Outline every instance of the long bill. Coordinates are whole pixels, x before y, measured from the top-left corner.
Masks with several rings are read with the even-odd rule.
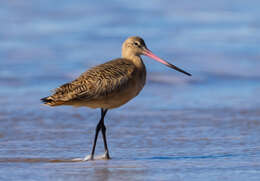
[[[185,71],[170,63],[158,57],[149,50],[147,49],[146,48],[143,52],[143,54],[163,64],[169,67],[185,74],[189,76],[191,76],[191,74]]]

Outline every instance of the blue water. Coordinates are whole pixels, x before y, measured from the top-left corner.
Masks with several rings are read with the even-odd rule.
[[[170,1],[166,0],[156,1],[88,1],[84,0],[68,1],[21,1],[2,0],[0,10],[0,180],[112,180],[199,180],[225,180],[248,181],[260,179],[260,83],[260,48],[260,23],[259,1],[221,0],[215,2],[203,0],[193,1]],[[109,148],[112,159],[87,162],[70,162],[74,158],[82,158],[90,153],[96,125],[100,115],[99,110],[81,108],[61,107],[51,108],[41,105],[39,99],[50,94],[52,89],[75,78],[90,67],[120,56],[122,43],[127,37],[137,35],[143,37],[149,49],[159,56],[193,74],[189,77],[174,71],[146,57],[143,57],[148,72],[146,85],[140,95],[121,108],[109,111],[106,120]],[[97,146],[97,155],[104,153],[101,138]]]

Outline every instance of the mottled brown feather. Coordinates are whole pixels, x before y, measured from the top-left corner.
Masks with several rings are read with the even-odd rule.
[[[54,94],[48,97],[44,98],[46,104],[53,106],[65,104],[72,101],[79,100],[90,101],[101,97],[106,96],[114,92],[122,90],[126,88],[134,73],[136,67],[131,61],[124,58],[120,58],[113,60],[103,64],[99,65],[88,70],[79,76],[78,78],[71,82],[63,85],[56,89]]]

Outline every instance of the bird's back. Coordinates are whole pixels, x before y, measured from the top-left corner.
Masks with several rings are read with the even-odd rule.
[[[119,96],[122,91],[127,98],[127,94],[131,94],[131,92],[125,92],[123,91],[129,90],[136,84],[135,79],[138,78],[140,72],[138,69],[129,59],[119,58],[100,65],[92,68],[82,74],[76,79],[59,87],[55,90],[54,94],[48,97],[41,99],[44,103],[51,106],[66,105],[82,106],[86,106],[94,108],[101,107],[105,107],[109,108],[109,103],[111,108],[120,106],[122,104],[129,100],[119,102],[115,100],[115,96]],[[129,99],[138,94],[140,90],[136,93],[136,95],[130,95]]]

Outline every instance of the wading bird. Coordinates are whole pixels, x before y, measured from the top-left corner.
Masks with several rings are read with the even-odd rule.
[[[126,103],[138,95],[144,86],[146,81],[146,68],[140,56],[145,55],[171,68],[190,76],[190,74],[166,61],[161,59],[155,55],[147,48],[143,39],[139,37],[136,36],[130,37],[122,44],[122,57],[110,61],[92,68],[83,73],[76,79],[57,88],[52,95],[41,99],[46,105],[53,106],[69,105],[77,107],[82,106],[93,108],[101,108],[101,118],[97,125],[91,154],[82,160],[93,160],[97,140],[100,129],[101,130],[105,149],[105,154],[101,157],[105,159],[110,159],[106,138],[106,128],[104,122],[104,118],[108,110],[111,109],[116,108]]]

